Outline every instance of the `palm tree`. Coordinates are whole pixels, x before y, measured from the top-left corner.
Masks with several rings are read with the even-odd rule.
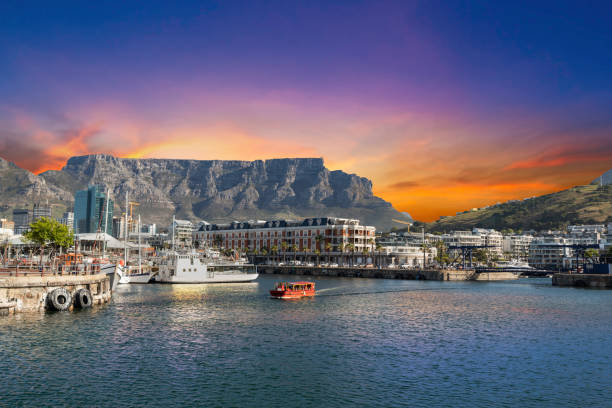
[[[295,263],[297,255],[298,247],[295,243],[291,245],[291,250],[293,251],[294,259],[294,263]]]
[[[281,244],[281,248],[283,252],[283,262],[286,262],[286,252],[289,245],[286,241],[283,241]]]
[[[381,256],[380,251],[381,253],[382,246],[380,243],[376,243],[375,248],[375,249],[377,253],[377,267],[382,267]]]
[[[333,248],[331,243],[327,242],[325,245],[325,249],[327,253],[327,262],[329,265],[330,261],[330,257],[329,253],[331,252],[332,248]]]
[[[261,252],[261,254],[265,257],[266,257],[267,261],[266,259],[266,264],[269,264],[269,260],[267,256],[268,254],[267,248],[263,247],[260,252]]]
[[[270,253],[275,255],[275,259],[278,252],[278,247],[277,245],[273,245],[270,249]]]
[[[349,265],[352,266],[354,266],[355,261],[354,257],[355,253],[355,246],[353,243],[349,243],[347,246],[347,248],[351,253]]]
[[[316,266],[319,266],[320,264],[320,253],[321,253],[319,249],[315,249],[314,254],[315,252],[316,258]]]
[[[340,253],[341,258],[342,260],[344,256],[344,252],[345,246],[343,242],[338,245],[338,250]]]
[[[321,234],[315,236],[316,249],[321,250],[320,245],[324,238]]]

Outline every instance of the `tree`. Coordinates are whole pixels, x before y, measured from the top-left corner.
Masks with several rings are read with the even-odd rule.
[[[293,251],[294,257],[294,263],[296,260],[297,255],[298,247],[295,243],[291,245],[291,250]]]
[[[598,249],[593,248],[589,248],[584,251],[584,256],[585,260],[593,262],[599,258],[599,253]]]
[[[281,244],[281,248],[283,252],[283,262],[286,262],[286,252],[289,246],[290,245],[286,242],[284,240]]]
[[[40,247],[41,255],[40,263],[42,263],[43,254],[46,247],[50,247],[53,252],[61,248],[68,248],[74,243],[74,236],[71,230],[66,226],[52,219],[43,217],[30,225],[30,230],[23,234],[26,241],[32,242]]]
[[[381,256],[382,245],[380,243],[376,243],[375,248],[377,255],[377,267],[382,267]]]
[[[331,243],[327,242],[325,245],[325,249],[328,254],[327,258],[328,257],[327,261],[329,264],[330,260],[330,258],[329,251],[330,253],[333,247]]]
[[[319,266],[320,264],[320,255],[321,253],[319,249],[317,249],[319,248],[315,249],[314,253],[316,256],[316,266]]]

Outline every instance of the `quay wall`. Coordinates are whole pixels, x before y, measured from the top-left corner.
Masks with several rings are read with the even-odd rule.
[[[567,286],[591,288],[603,288],[612,289],[612,274],[579,274],[557,273],[553,275],[552,281],[552,285],[557,286]]]
[[[4,315],[22,312],[37,312],[45,310],[47,297],[50,292],[58,288],[64,288],[72,294],[79,289],[88,289],[92,296],[93,304],[101,304],[109,302],[111,298],[110,278],[105,274],[98,274],[94,275],[73,275],[63,276],[55,275],[43,276],[22,276],[0,277],[0,315]]]
[[[258,272],[262,274],[285,274],[315,276],[350,277],[359,278],[398,279],[409,280],[459,281],[474,280],[482,281],[495,280],[503,280],[516,279],[516,275],[509,273],[477,273],[473,271],[459,270],[433,269],[418,270],[406,269],[379,268],[321,267],[293,266],[262,265],[257,265]]]

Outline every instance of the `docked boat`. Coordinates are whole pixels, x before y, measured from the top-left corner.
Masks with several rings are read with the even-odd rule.
[[[272,298],[281,299],[297,299],[305,297],[311,297],[315,295],[315,283],[306,281],[299,281],[297,282],[276,282],[274,288],[270,290],[270,294]]]
[[[159,264],[159,270],[154,280],[163,283],[220,283],[249,282],[257,279],[258,275],[255,265],[250,264],[239,261],[224,260],[219,258],[215,258],[197,253],[182,254],[174,252],[171,252],[162,259]]]
[[[151,268],[147,266],[139,268],[140,267],[128,267],[123,269],[121,276],[119,280],[119,284],[145,284],[150,282],[152,274]]]

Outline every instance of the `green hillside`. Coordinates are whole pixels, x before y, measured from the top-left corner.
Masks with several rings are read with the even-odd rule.
[[[601,187],[594,184],[579,186],[558,192],[525,200],[505,203],[476,211],[471,211],[451,217],[446,217],[425,225],[428,231],[468,230],[474,227],[488,228],[521,230],[532,229],[536,230],[557,229],[562,229],[571,224],[599,224],[612,222],[612,185],[608,184]]]

